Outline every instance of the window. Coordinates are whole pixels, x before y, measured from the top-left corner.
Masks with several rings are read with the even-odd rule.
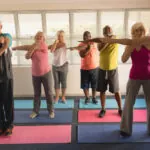
[[[46,41],[48,45],[52,44],[57,37],[57,31],[64,30],[66,38],[67,47],[79,45],[79,41],[83,39],[83,33],[90,30],[92,37],[103,36],[102,32],[105,25],[111,26],[115,35],[119,38],[127,36],[131,39],[131,28],[134,23],[139,22],[143,22],[146,28],[148,34],[150,35],[150,23],[149,18],[150,14],[150,10],[146,9],[138,10],[133,10],[122,11],[120,10],[100,11],[96,10],[84,11],[79,11],[53,12],[32,12],[23,13],[25,12],[13,13],[0,13],[0,20],[3,24],[3,31],[11,34],[13,38],[13,46],[20,45],[31,44],[34,42],[34,38],[35,34],[39,31],[46,31]],[[31,60],[25,60],[25,51],[13,51],[12,63],[15,65],[31,65]],[[80,65],[81,59],[77,50],[73,51],[68,50],[68,57],[71,64]],[[124,51],[125,47],[124,45],[119,45],[119,55],[118,60],[121,64],[121,57]],[[49,63],[52,64],[53,54],[49,52]],[[99,62],[99,51],[97,57],[97,62]],[[130,59],[127,63],[131,63]],[[126,15],[128,18],[124,18]],[[16,17],[19,20],[15,20]],[[19,24],[19,29],[17,28]],[[99,36],[99,32],[100,29],[100,34]]]
[[[140,21],[140,12],[138,11],[131,11],[130,13],[129,11],[128,25],[128,37],[131,37],[131,28],[134,23],[135,25],[135,23]]]
[[[16,33],[14,19],[14,15],[12,14],[0,14],[0,21],[1,21],[3,25],[3,29],[2,29],[4,33],[8,33],[11,34],[12,37],[16,37]]]
[[[97,34],[97,25],[96,21],[97,13],[95,12],[88,12],[82,13],[83,12],[79,13],[73,13],[73,35],[75,36],[79,36],[83,35],[83,32],[86,31],[90,31],[92,36],[96,36]]]
[[[78,50],[75,50],[71,51],[71,63],[74,64],[80,64],[81,62],[81,60]],[[81,38],[74,38],[71,42],[72,46],[78,46],[79,44],[79,42],[78,41],[83,39]]]
[[[12,63],[13,65],[17,65],[18,63],[18,51],[12,51]],[[12,47],[17,46],[17,41],[13,41],[12,43]]]
[[[56,37],[57,31],[61,30],[65,30],[64,31],[67,36],[69,36],[69,13],[47,13],[46,16],[46,21],[47,35],[51,37]]]
[[[146,33],[150,35],[150,18],[149,20],[150,15],[150,11],[141,11],[140,18],[141,22],[143,23],[146,28],[147,33],[146,31]]]
[[[146,34],[150,34],[150,22],[149,18],[150,14],[150,11],[130,11],[129,14],[128,29],[128,35],[131,36],[131,29],[132,25],[136,23],[137,22],[142,22],[144,25],[146,29]]]
[[[25,57],[26,51],[24,51],[20,50],[20,52],[18,49],[18,57],[19,61],[18,59],[20,65],[30,65],[31,63],[31,59],[26,59]],[[19,41],[19,45],[18,43],[19,47],[21,45],[30,45],[35,41],[33,40],[23,40]]]
[[[20,33],[20,37],[30,37],[35,35],[38,31],[42,31],[42,25],[41,14],[19,14],[18,19],[19,19]]]
[[[101,31],[101,35],[103,35],[102,31],[104,27],[104,26],[108,25],[112,28],[114,35],[117,35],[117,37],[124,37],[125,33],[124,28],[124,12],[120,11],[114,11],[112,12],[102,12],[100,18],[101,25],[100,27]]]

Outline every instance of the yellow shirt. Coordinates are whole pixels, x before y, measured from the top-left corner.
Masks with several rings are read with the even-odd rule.
[[[104,70],[112,70],[117,68],[118,64],[118,49],[119,45],[117,44],[110,44],[100,51],[100,68]]]

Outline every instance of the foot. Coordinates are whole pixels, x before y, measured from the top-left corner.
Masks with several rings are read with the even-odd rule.
[[[95,97],[93,99],[92,97],[92,102],[95,104],[99,103],[98,102]]]
[[[130,137],[132,135],[123,131],[120,131],[120,135],[123,137]]]
[[[62,103],[65,104],[68,102],[66,100],[62,100]]]
[[[122,115],[122,110],[120,109],[119,108],[118,113],[121,117]]]
[[[7,136],[11,136],[12,134],[12,130],[13,129],[9,128],[5,130],[4,135]]]
[[[33,119],[37,117],[39,115],[35,112],[32,112],[29,117]]]
[[[90,102],[90,98],[86,97],[88,98],[85,98],[85,104],[88,104]]]
[[[64,103],[66,103],[66,98],[64,97],[62,97],[62,103],[66,104]]]
[[[101,118],[105,116],[106,110],[104,110],[102,109],[99,114],[100,119]]]
[[[54,104],[57,104],[59,100],[59,97],[55,97],[54,102]]]
[[[55,101],[54,99],[53,104],[58,104],[58,101]]]
[[[49,114],[49,116],[51,119],[55,118],[55,114],[56,113],[52,112]]]

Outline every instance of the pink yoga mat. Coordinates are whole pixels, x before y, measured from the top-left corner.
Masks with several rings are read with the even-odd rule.
[[[80,110],[78,113],[78,122],[120,122],[121,118],[118,114],[118,110],[106,110],[106,113],[104,117],[103,118],[99,118],[98,115],[100,111],[101,110]],[[134,110],[133,121],[136,122],[146,122],[146,114],[147,114],[146,110]]]
[[[49,126],[15,126],[13,132],[12,136],[8,137],[2,136],[0,136],[0,144],[21,144],[38,143],[70,143],[71,141],[71,125],[55,125],[51,126],[51,125]]]

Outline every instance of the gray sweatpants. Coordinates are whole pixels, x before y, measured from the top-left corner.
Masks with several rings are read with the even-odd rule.
[[[132,134],[132,130],[133,114],[133,107],[135,103],[136,97],[141,86],[143,87],[143,89],[144,93],[147,106],[147,123],[148,133],[150,133],[150,80],[133,80],[129,79],[128,84],[127,82],[126,95],[125,102],[123,111],[121,123],[120,127],[121,131],[123,131],[129,134]]]
[[[37,113],[39,113],[40,106],[41,102],[40,97],[41,99],[41,85],[43,84],[44,89],[46,98],[47,105],[47,109],[49,112],[49,113],[54,111],[53,108],[53,100],[52,85],[52,75],[50,70],[49,72],[42,76],[36,77],[38,76],[32,76],[33,85],[34,91],[34,106],[33,111]]]
[[[67,82],[66,84],[67,80],[68,68],[68,63],[65,63],[65,64],[59,67],[57,67],[53,65],[53,70],[54,84],[55,84],[54,87],[56,89],[60,89],[60,85],[61,83],[61,88],[66,88],[67,86]]]

